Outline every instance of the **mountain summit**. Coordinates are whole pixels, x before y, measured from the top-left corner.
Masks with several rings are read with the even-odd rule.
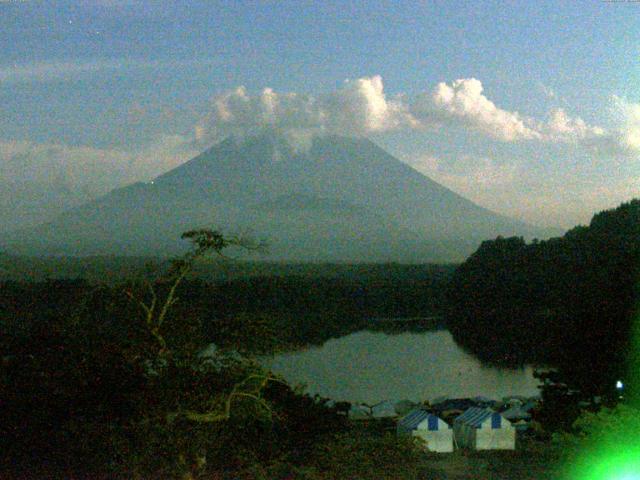
[[[182,165],[148,183],[137,183],[111,192],[103,197],[67,212],[48,223],[12,234],[4,243],[9,251],[22,254],[71,255],[119,254],[136,255],[175,253],[181,247],[180,233],[190,229],[204,227],[221,229],[225,232],[249,231],[268,241],[268,258],[273,260],[377,262],[382,261],[458,261],[471,253],[482,240],[500,235],[545,236],[543,231],[484,209],[431,180],[395,158],[369,140],[334,136],[315,137],[306,151],[295,151],[283,136],[272,132],[265,133],[241,139],[229,138]]]

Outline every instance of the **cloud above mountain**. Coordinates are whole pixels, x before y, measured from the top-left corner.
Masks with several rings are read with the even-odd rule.
[[[441,117],[453,123],[459,122],[463,125],[481,132],[498,140],[506,142],[541,138],[541,134],[524,123],[528,121],[520,117],[517,112],[512,112],[499,108],[483,94],[483,87],[481,82],[475,78],[454,80],[451,85],[443,82],[439,83],[431,94],[423,94],[414,107],[414,111],[424,112],[427,122],[430,114]]]
[[[257,93],[252,93],[242,86],[214,96],[195,127],[195,136],[205,144],[218,141],[229,135],[246,136],[266,127],[277,128],[299,142],[315,134],[369,135],[379,133],[401,131],[436,132],[446,135],[450,129],[461,129],[502,143],[537,142],[552,144],[577,144],[600,156],[637,156],[640,152],[640,105],[615,96],[611,96],[611,108],[617,123],[611,127],[593,125],[559,107],[552,108],[545,118],[539,119],[501,106],[487,96],[481,81],[473,77],[438,83],[414,94],[400,93],[388,95],[380,75],[344,81],[342,86],[330,92],[278,92],[268,87]],[[212,63],[208,59],[155,61],[125,58],[89,60],[78,62],[39,62],[27,64],[0,66],[0,84],[72,80],[82,76],[119,70],[142,69],[173,69]],[[532,93],[553,102],[561,100],[544,86],[542,92]]]
[[[413,139],[421,137],[449,143],[454,139],[478,137],[487,140],[449,154],[432,150],[438,158],[412,153],[405,156],[414,167],[432,178],[480,203],[505,213],[514,214],[501,208],[536,180],[526,173],[528,168],[551,160],[540,160],[538,153],[547,150],[547,158],[582,158],[580,167],[558,163],[557,167],[569,179],[582,171],[582,176],[598,175],[612,192],[638,192],[633,183],[622,185],[618,176],[637,176],[640,156],[640,104],[612,95],[607,126],[591,124],[560,106],[537,118],[511,109],[490,98],[479,79],[469,78],[437,83],[415,94],[388,93],[380,75],[346,81],[334,91],[318,93],[278,92],[269,87],[255,93],[242,86],[214,96],[208,104],[189,113],[181,130],[195,124],[193,135],[157,135],[142,147],[122,146],[120,150],[0,139],[0,184],[11,198],[19,185],[36,185],[51,189],[66,189],[91,197],[135,181],[146,181],[177,166],[229,135],[242,136],[273,128],[286,135],[294,147],[305,150],[314,135],[330,134],[364,136],[397,132],[412,132]],[[41,64],[28,69],[0,69],[0,81],[10,82],[25,78],[64,78],[106,68],[125,68],[118,62],[103,65],[88,63],[77,68],[71,64]],[[603,162],[623,173],[602,175]],[[584,188],[578,186],[573,190],[586,197],[589,185]],[[537,206],[526,213],[528,218],[535,218]],[[555,94],[548,98],[552,103],[563,101]],[[8,219],[13,214],[12,207],[5,212]],[[543,199],[553,194],[544,189]],[[501,148],[506,149],[501,156],[495,152]],[[521,198],[520,206],[528,202]]]
[[[579,117],[570,115],[562,108],[552,109],[545,119],[539,119],[500,107],[485,95],[481,81],[474,78],[458,79],[450,83],[441,82],[431,88],[412,96],[404,94],[386,95],[382,78],[378,75],[347,81],[339,88],[332,92],[317,94],[289,92],[279,93],[268,87],[257,94],[251,94],[242,86],[213,98],[208,112],[196,126],[196,138],[205,141],[215,141],[229,135],[246,135],[267,127],[299,135],[331,133],[346,135],[362,135],[398,131],[433,131],[444,133],[450,128],[460,128],[500,142],[536,142],[558,144],[577,144],[606,155],[634,154],[640,151],[640,106],[615,99],[614,106],[622,117],[617,128],[611,129],[589,124]]]
[[[218,139],[230,135],[246,135],[267,127],[275,128],[284,131],[308,131],[312,133],[339,133],[349,135],[364,135],[412,126],[415,121],[400,98],[390,99],[385,94],[381,76],[373,76],[345,82],[344,86],[334,92],[322,95],[314,95],[294,93],[278,93],[269,87],[256,95],[249,95],[243,85],[230,92],[215,97],[212,101],[210,111],[197,127],[196,136],[200,139]]]
[[[635,103],[629,102],[622,98],[615,96],[612,96],[613,108],[617,115],[622,126],[617,132],[616,142],[622,150],[628,153],[632,153],[640,151],[640,103]]]

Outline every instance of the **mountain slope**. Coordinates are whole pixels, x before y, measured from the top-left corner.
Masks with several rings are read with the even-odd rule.
[[[179,236],[182,231],[197,227],[216,227],[228,231],[251,231],[269,241],[271,259],[330,261],[455,261],[463,258],[477,247],[481,240],[501,235],[543,236],[544,232],[486,210],[454,193],[407,166],[368,140],[330,136],[316,138],[307,152],[295,152],[283,137],[271,131],[242,140],[227,139],[188,162],[146,184],[139,183],[114,191],[99,199],[67,212],[49,223],[9,236],[4,243],[11,252],[33,254],[127,254],[174,253],[180,248]]]

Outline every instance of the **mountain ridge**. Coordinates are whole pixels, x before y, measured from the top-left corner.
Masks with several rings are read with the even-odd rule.
[[[336,136],[315,137],[307,150],[294,150],[284,136],[269,131],[245,139],[228,138],[181,165],[147,183],[136,183],[113,191],[93,201],[64,213],[52,221],[8,236],[4,242],[9,251],[22,254],[87,255],[122,253],[129,255],[173,253],[183,248],[178,239],[182,231],[197,227],[212,227],[228,231],[249,229],[267,237],[272,246],[269,258],[280,260],[349,261],[454,261],[463,259],[483,240],[500,235],[520,235],[528,238],[544,236],[544,230],[507,218],[475,204],[406,165],[367,139]]]

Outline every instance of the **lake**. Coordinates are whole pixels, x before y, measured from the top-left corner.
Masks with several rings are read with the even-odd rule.
[[[509,395],[519,395],[532,396],[538,394],[539,381],[533,377],[533,366],[516,369],[506,369],[483,365],[479,360],[462,350],[455,342],[447,329],[417,333],[405,333],[393,335],[363,331],[327,341],[324,345],[290,353],[279,354],[264,360],[263,364],[282,376],[292,384],[305,384],[307,392],[340,401],[375,403],[379,401],[408,399],[413,401],[432,400],[440,396],[457,397],[474,397],[480,395],[496,399]]]

